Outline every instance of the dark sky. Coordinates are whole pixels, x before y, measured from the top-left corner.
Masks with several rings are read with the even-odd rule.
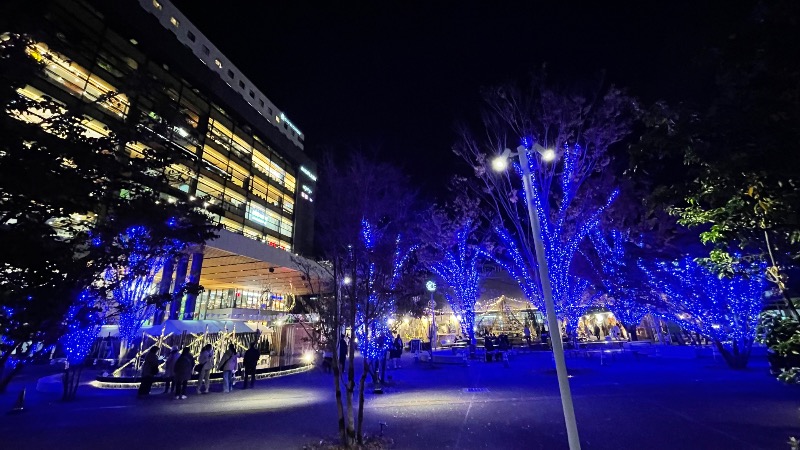
[[[725,39],[752,10],[752,1],[713,2],[693,1],[580,2],[568,1],[389,1],[385,0],[311,2],[307,1],[173,0],[176,5],[306,134],[306,151],[316,157],[323,148],[379,147],[383,156],[403,166],[424,191],[438,195],[459,161],[449,150],[455,141],[454,124],[460,121],[474,122],[481,108],[480,88],[509,81],[526,82],[529,73],[546,63],[552,79],[565,83],[594,79],[604,70],[607,80],[646,100],[688,100],[703,92],[695,62],[702,50]]]

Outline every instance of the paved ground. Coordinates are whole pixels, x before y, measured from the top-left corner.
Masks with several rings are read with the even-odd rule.
[[[104,391],[82,386],[77,402],[59,403],[56,394],[30,393],[25,413],[0,416],[1,449],[207,449],[293,449],[335,434],[336,417],[331,378],[318,370],[288,377],[261,381],[256,390],[218,393],[176,401],[159,396],[137,401],[133,391]],[[767,374],[764,360],[756,360],[747,371],[733,372],[711,359],[653,359],[638,361],[618,361],[601,366],[597,360],[570,360],[573,390],[583,449],[788,449],[788,436],[800,434],[800,389],[782,385]],[[377,434],[380,421],[388,424],[385,434],[395,440],[397,449],[566,449],[566,440],[556,380],[549,353],[518,356],[507,369],[500,364],[473,363],[470,367],[415,364],[404,354],[404,367],[391,373],[393,381],[382,396],[369,394],[366,400],[365,430]],[[2,407],[9,407],[22,383],[16,383],[0,400]],[[479,392],[464,392],[468,388],[485,388]]]

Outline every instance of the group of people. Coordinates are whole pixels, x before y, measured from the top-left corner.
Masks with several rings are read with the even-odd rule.
[[[212,372],[215,368],[223,373],[223,392],[231,392],[234,386],[236,373],[238,369],[239,357],[234,344],[230,344],[219,360],[219,364],[214,367],[214,354],[212,344],[207,344],[201,350],[196,362],[189,347],[185,347],[181,352],[177,346],[172,347],[164,363],[164,372],[162,377],[165,388],[162,394],[173,394],[175,399],[186,399],[188,383],[196,372],[198,381],[197,388],[198,394],[208,394],[210,390],[210,378]],[[159,347],[153,346],[146,354],[141,369],[142,378],[138,392],[139,397],[148,396],[160,370]],[[257,365],[261,355],[254,341],[243,355],[243,366],[244,370],[243,389],[254,387]]]
[[[389,335],[390,343],[388,350],[387,348],[390,366],[396,369],[400,367],[399,363],[404,347],[404,343],[399,333],[397,332],[393,335]],[[343,333],[339,339],[337,346],[338,358],[340,373],[344,373],[349,348],[348,339]],[[322,367],[324,372],[328,373],[332,371],[333,357],[333,352],[330,350],[323,351]]]

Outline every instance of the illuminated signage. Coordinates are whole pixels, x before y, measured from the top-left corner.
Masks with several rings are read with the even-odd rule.
[[[301,166],[300,169],[301,172],[307,176],[313,181],[315,182],[317,181],[317,177],[313,173],[303,166]]]

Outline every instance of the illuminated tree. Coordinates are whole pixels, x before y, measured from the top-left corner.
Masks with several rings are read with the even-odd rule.
[[[580,313],[587,296],[580,288],[586,284],[573,272],[573,263],[581,244],[618,193],[603,174],[610,161],[607,148],[623,139],[629,132],[631,121],[629,111],[634,101],[615,88],[599,88],[587,96],[551,89],[540,79],[534,79],[531,90],[524,94],[513,88],[497,88],[486,93],[485,97],[489,108],[484,118],[486,140],[480,141],[465,131],[455,151],[473,166],[478,181],[471,186],[483,200],[487,217],[494,225],[500,246],[494,256],[516,281],[528,299],[540,309],[544,310],[532,232],[522,185],[520,165],[515,164],[515,170],[497,174],[488,169],[488,160],[509,147],[516,148],[521,138],[530,162],[532,196],[531,201],[540,222],[545,255],[548,264],[556,312],[566,319]],[[530,150],[535,143],[549,150],[546,156]]]
[[[721,277],[689,256],[680,260],[671,262],[659,261],[652,263],[640,262],[640,266],[645,273],[651,286],[660,296],[662,300],[660,307],[665,312],[667,317],[680,323],[687,329],[698,333],[711,339],[731,368],[741,369],[746,367],[755,336],[759,315],[763,308],[765,285],[763,274],[758,266],[742,267],[744,270],[730,277]]]
[[[336,322],[344,328],[353,329],[364,338],[358,338],[358,346],[351,338],[345,374],[341,374],[338,367],[333,368],[337,392],[340,384],[344,380],[344,399],[337,394],[337,410],[339,414],[339,431],[342,445],[350,446],[362,440],[364,386],[368,374],[375,371],[372,362],[382,353],[381,349],[387,344],[386,322],[399,302],[405,302],[415,290],[419,291],[421,286],[415,285],[411,270],[413,265],[412,254],[416,238],[414,217],[416,197],[405,174],[391,164],[377,162],[359,153],[344,158],[326,155],[320,167],[321,173],[316,213],[318,224],[316,236],[325,259],[331,261],[334,268],[335,283],[333,295],[339,296],[338,309],[340,316]],[[364,354],[360,377],[356,377],[355,351],[357,346]],[[353,403],[358,384],[358,407]]]
[[[473,229],[471,222],[467,222],[456,232],[454,245],[450,248],[443,251],[441,259],[429,265],[430,269],[445,283],[448,289],[444,294],[454,313],[459,316],[462,334],[468,336],[471,350],[474,350],[475,343],[475,304],[480,294],[480,260],[487,254],[485,250],[476,248],[468,242]]]
[[[590,238],[600,263],[598,272],[599,280],[605,295],[601,303],[612,312],[617,320],[623,324],[632,340],[636,340],[636,327],[653,308],[647,302],[650,298],[650,291],[646,284],[642,285],[643,277],[640,270],[635,261],[625,250],[625,246],[628,242],[627,235],[615,229],[605,234],[598,225],[591,231]]]

